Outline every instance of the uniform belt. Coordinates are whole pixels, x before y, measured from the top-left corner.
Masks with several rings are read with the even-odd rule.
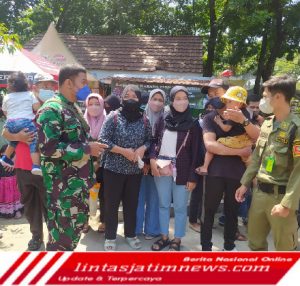
[[[267,183],[259,182],[258,180],[258,188],[263,192],[271,194],[275,193],[274,192],[274,188],[275,190],[276,185]],[[279,186],[278,184],[278,193],[281,194],[285,194],[286,192],[286,186]]]

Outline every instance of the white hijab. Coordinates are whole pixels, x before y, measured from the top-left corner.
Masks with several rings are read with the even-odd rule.
[[[156,112],[152,111],[149,105],[150,104],[147,104],[145,109],[145,113],[149,120],[150,124],[152,128],[152,135],[154,135],[155,131],[155,125],[157,121],[164,113],[164,107],[158,112]],[[166,95],[164,91],[160,89],[155,89],[150,92],[149,97],[148,103],[150,102],[154,95],[158,93],[162,95],[164,101],[164,105],[166,101]]]

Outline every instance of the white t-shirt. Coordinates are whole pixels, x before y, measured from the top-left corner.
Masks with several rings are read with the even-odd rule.
[[[176,131],[170,131],[166,129],[163,135],[161,147],[159,154],[160,155],[170,157],[176,157],[176,152],[177,140],[178,132]]]
[[[5,95],[3,99],[2,110],[7,113],[7,119],[11,120],[12,119],[24,118],[32,120],[35,116],[33,112],[33,104],[37,103],[38,101],[32,92],[28,91],[24,91],[26,92],[15,92]]]

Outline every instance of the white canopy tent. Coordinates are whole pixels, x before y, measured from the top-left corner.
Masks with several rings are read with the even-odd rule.
[[[60,37],[53,23],[51,23],[48,28],[47,32],[45,34],[42,39],[32,51],[32,53],[39,55],[45,58],[52,63],[60,67],[61,67],[67,64],[80,64],[76,59],[68,48]],[[97,81],[97,79],[93,77],[89,72],[87,75],[89,81]]]

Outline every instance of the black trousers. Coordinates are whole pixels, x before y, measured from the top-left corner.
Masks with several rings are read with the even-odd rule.
[[[201,219],[202,210],[202,206],[203,186],[203,178],[201,175],[198,180],[196,186],[196,187],[191,193],[190,203],[189,208],[189,222],[192,223],[197,223],[197,221]]]
[[[103,176],[104,168],[100,166],[96,172],[96,179],[99,184],[100,182],[100,187],[98,195],[100,208],[100,222],[103,223],[105,222],[105,206],[104,189],[104,180]]]
[[[214,221],[214,217],[217,211],[219,205],[222,199],[224,193],[224,212],[225,216],[224,235],[224,250],[232,250],[235,246],[235,235],[237,230],[238,214],[239,203],[235,199],[235,192],[240,185],[239,180],[232,179],[219,177],[213,177],[207,176],[206,181],[206,185],[204,207],[204,220],[203,224],[201,228],[201,243],[203,251],[211,251],[212,247],[212,230]]]
[[[121,201],[122,201],[124,221],[124,231],[125,237],[129,237],[131,238],[136,236],[135,232],[136,224],[136,214],[140,187],[142,175],[141,174],[135,175],[125,175],[112,172],[108,170],[104,170],[105,200],[105,239],[116,239],[117,230],[118,224],[118,209]]]
[[[21,194],[21,203],[24,204],[24,212],[25,216],[28,221],[30,226],[30,230],[33,238],[43,240],[43,216],[47,220],[46,195],[46,190],[43,183],[43,176],[32,175],[31,171],[16,169],[16,174],[19,190]]]

